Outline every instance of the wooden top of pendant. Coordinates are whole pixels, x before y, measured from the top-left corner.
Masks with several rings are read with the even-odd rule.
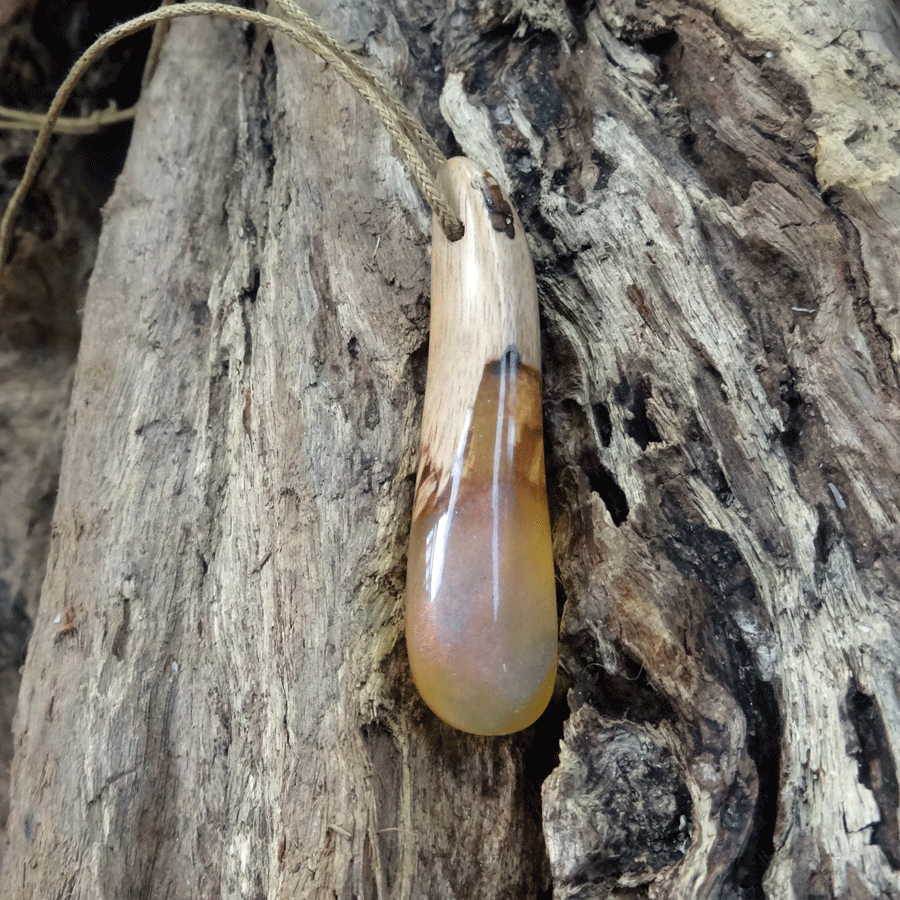
[[[448,241],[437,219],[433,220],[431,326],[425,403],[423,413],[422,446],[416,507],[424,502],[422,478],[425,471],[432,482],[424,492],[434,499],[446,487],[485,366],[513,349],[522,364],[540,373],[540,341],[537,294],[530,252],[520,219],[494,177],[467,158],[451,158],[439,171],[436,184],[465,226],[465,235],[457,242]]]

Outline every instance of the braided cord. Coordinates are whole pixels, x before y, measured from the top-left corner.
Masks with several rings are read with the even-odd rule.
[[[463,226],[435,185],[434,173],[447,160],[431,137],[400,101],[375,74],[325,32],[291,0],[274,0],[292,21],[222,3],[190,2],[179,5],[167,5],[114,27],[96,40],[74,64],[56,94],[46,114],[42,116],[5,111],[8,124],[18,127],[40,127],[23,175],[0,222],[0,264],[7,258],[14,219],[45,158],[52,133],[57,129],[65,103],[89,66],[112,45],[136,32],[181,18],[198,15],[219,16],[264,27],[297,41],[327,62],[374,108],[397,147],[449,240],[458,240],[463,234]],[[130,117],[130,111],[112,111],[105,114],[109,119]],[[64,119],[67,130],[75,130],[77,120]],[[105,122],[104,113],[95,114],[93,125],[98,121]],[[147,71],[156,63],[154,56]],[[159,37],[153,45],[159,47]]]

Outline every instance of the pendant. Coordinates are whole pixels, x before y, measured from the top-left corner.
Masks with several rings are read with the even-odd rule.
[[[406,638],[412,676],[426,704],[443,720],[462,731],[488,735],[513,733],[533,723],[545,708],[553,691],[557,662],[557,626],[554,571],[544,469],[538,303],[530,251],[519,219],[495,178],[466,158],[452,158],[442,167],[436,183],[466,228],[461,240],[448,242],[436,218],[433,224],[431,325],[421,444],[408,557],[406,597]]]

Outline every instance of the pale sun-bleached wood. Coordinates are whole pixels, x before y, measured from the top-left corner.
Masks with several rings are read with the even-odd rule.
[[[428,389],[424,403],[422,429],[422,466],[427,461],[436,477],[432,490],[418,490],[414,516],[428,499],[441,494],[448,482],[466,417],[475,399],[486,363],[499,358],[511,344],[517,347],[521,363],[540,372],[540,342],[537,295],[529,248],[520,219],[510,204],[514,237],[494,228],[481,189],[486,170],[464,157],[450,159],[438,174],[437,184],[466,228],[463,239],[450,243],[435,220],[433,231],[431,321],[427,379]]]

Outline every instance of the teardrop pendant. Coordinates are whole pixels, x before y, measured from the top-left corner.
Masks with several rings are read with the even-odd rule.
[[[465,158],[454,158],[442,168],[437,183],[466,228],[463,239],[449,243],[436,220],[433,225],[431,331],[421,447],[408,560],[406,603],[406,636],[412,675],[424,700],[437,715],[458,729],[479,734],[507,734],[527,727],[542,713],[552,693],[557,665],[557,630],[554,573],[545,483],[541,407],[540,342],[536,288],[530,254],[519,219],[494,178]]]

